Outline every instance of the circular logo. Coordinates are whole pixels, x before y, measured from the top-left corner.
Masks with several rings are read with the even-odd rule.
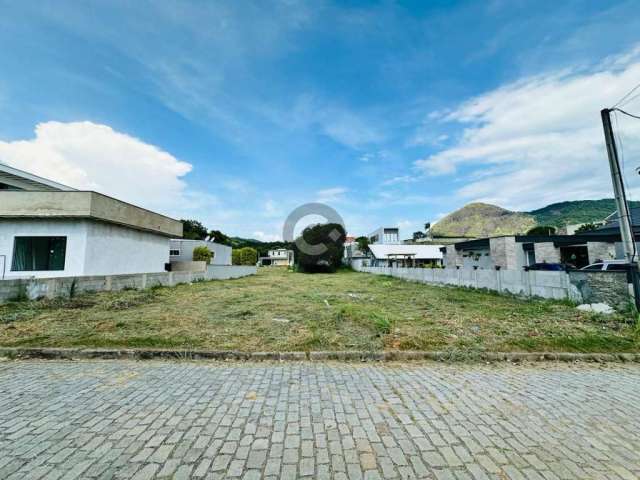
[[[288,216],[285,221],[283,228],[283,239],[288,242],[294,242],[294,234],[295,227],[300,220],[306,216],[312,215],[324,217],[328,223],[333,223],[341,225],[346,233],[346,229],[342,218],[335,209],[325,204],[312,202],[300,206],[294,209]],[[311,244],[305,241],[302,235],[295,240],[295,243],[300,251],[311,256],[320,256],[328,250],[325,243]],[[341,231],[334,229],[328,234],[332,241],[336,241],[341,237]]]

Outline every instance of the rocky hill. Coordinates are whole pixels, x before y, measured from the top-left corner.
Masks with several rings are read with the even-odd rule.
[[[446,216],[432,226],[432,233],[437,236],[453,236],[482,237],[525,233],[534,226],[543,225],[562,227],[567,225],[601,221],[616,209],[614,198],[600,200],[589,200],[569,201],[552,204],[542,208],[528,212],[517,212],[504,209],[498,206],[482,203],[471,203],[456,211]],[[640,202],[630,202],[632,207],[640,207]]]
[[[524,232],[537,225],[534,217],[526,213],[515,212],[504,209],[498,206],[482,203],[471,203],[446,216],[432,226],[431,231],[435,236],[462,237],[484,237],[498,235],[505,235]]]

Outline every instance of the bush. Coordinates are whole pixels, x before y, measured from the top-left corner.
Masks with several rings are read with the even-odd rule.
[[[530,229],[530,230],[526,232],[526,235],[543,235],[547,236],[550,235],[554,235],[556,232],[556,228],[552,226],[544,225],[540,225]]]
[[[342,225],[334,223],[320,224],[308,227],[303,231],[301,236],[296,241],[296,255],[298,266],[301,271],[310,273],[319,272],[335,272],[341,265],[343,253],[343,245],[346,237],[346,233]],[[321,253],[305,252],[299,248],[302,240],[308,245],[315,246],[323,245],[325,247]],[[333,232],[338,232],[338,236],[334,239]]]
[[[193,261],[204,261],[208,264],[210,263],[213,257],[213,253],[205,246],[196,246],[193,251]]]
[[[233,265],[254,265],[257,263],[258,255],[257,250],[253,248],[249,247],[243,247],[245,248],[235,249],[232,250],[232,261]]]

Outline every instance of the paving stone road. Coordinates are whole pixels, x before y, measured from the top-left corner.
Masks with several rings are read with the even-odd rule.
[[[0,362],[0,479],[94,479],[216,478],[251,479],[269,478],[362,479],[397,478],[446,479],[640,479],[640,366],[539,364],[525,366],[412,364],[407,365],[286,363],[238,364],[174,362],[51,362]]]

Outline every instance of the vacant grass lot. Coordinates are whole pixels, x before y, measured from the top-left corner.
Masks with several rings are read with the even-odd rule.
[[[44,300],[33,302],[17,302],[0,306],[0,346],[106,347],[146,347],[260,351],[421,349],[426,350],[445,350],[467,354],[479,351],[576,351],[581,352],[640,351],[640,332],[620,316],[604,316],[582,313],[567,303],[537,300],[524,300],[481,291],[416,284],[390,278],[346,271],[335,274],[302,274],[279,269],[261,269],[257,276],[234,280],[197,283],[170,288],[82,295],[72,299]]]

